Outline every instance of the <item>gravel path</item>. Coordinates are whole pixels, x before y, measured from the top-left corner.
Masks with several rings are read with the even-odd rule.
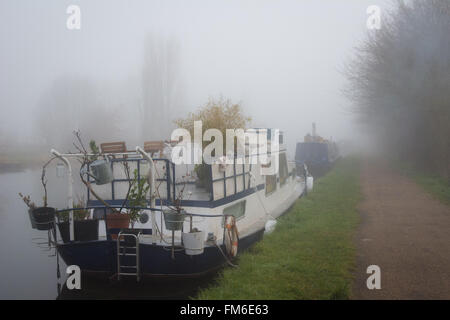
[[[353,287],[353,299],[450,299],[450,206],[442,204],[409,179],[390,170],[387,165],[369,159],[362,165],[361,180],[362,190],[364,198],[360,206],[361,222],[357,235],[357,264],[356,275]],[[366,280],[370,275],[365,272],[369,265],[378,265],[381,270],[381,290],[369,290],[366,285]]]

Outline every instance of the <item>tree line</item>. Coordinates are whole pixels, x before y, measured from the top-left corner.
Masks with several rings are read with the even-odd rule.
[[[374,134],[388,154],[398,159],[412,163],[417,167],[440,175],[450,180],[450,0],[413,0],[408,2],[398,1],[393,10],[382,16],[381,30],[371,30],[365,40],[358,46],[354,57],[346,67],[345,73],[349,81],[346,93],[353,103],[359,121]]]

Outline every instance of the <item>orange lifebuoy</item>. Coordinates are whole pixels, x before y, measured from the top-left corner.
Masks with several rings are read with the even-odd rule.
[[[226,217],[225,226],[226,230],[225,235],[225,243],[228,255],[231,257],[235,257],[237,254],[238,250],[238,246],[239,236],[236,224],[236,221],[234,216],[228,216]]]

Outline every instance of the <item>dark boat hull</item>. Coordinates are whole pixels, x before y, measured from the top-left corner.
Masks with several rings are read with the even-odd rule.
[[[333,166],[335,162],[339,157],[338,149],[335,143],[317,142],[303,142],[297,143],[296,150],[296,154],[295,158],[297,167],[297,175],[304,175],[304,170],[303,165],[306,164],[308,171],[313,177],[317,178],[322,176],[326,174]]]
[[[206,246],[203,254],[193,256],[187,255],[183,251],[175,251],[174,255],[174,259],[172,259],[170,246],[166,247],[150,244],[143,244],[141,243],[139,247],[140,253],[140,262],[141,274],[144,276],[163,276],[196,277],[205,275],[216,270],[222,266],[226,261],[222,254],[216,246]],[[79,266],[82,272],[88,274],[111,276],[117,273],[117,252],[116,241],[110,240],[97,240],[99,241],[74,242],[58,245],[58,251],[64,261],[68,265],[75,265]],[[238,253],[247,249],[253,244],[261,239],[264,232],[264,228],[248,236],[239,239]],[[122,264],[134,265],[133,261],[134,257],[125,257],[130,261],[122,260]],[[220,248],[225,252],[224,246]]]
[[[323,176],[329,171],[330,171],[334,164],[335,163],[331,163],[327,162],[328,163],[314,164],[307,164],[308,172],[315,178],[319,178]],[[303,170],[303,166],[298,166],[297,171],[298,172],[302,172]]]

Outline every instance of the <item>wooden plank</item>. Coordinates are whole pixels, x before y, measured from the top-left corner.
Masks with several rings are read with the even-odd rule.
[[[119,142],[102,143],[100,146],[101,150],[102,153],[123,153],[127,151],[125,142],[121,141]]]
[[[154,153],[163,151],[164,147],[164,141],[148,141],[144,142],[144,151],[152,154]]]

